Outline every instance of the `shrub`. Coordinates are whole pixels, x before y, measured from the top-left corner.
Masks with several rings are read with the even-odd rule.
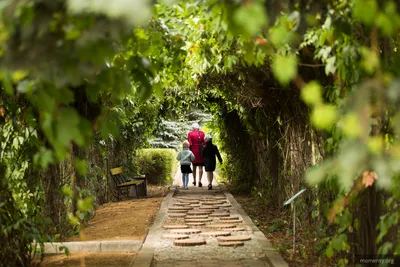
[[[164,184],[172,180],[174,173],[174,167],[176,159],[176,153],[174,149],[143,149],[139,151],[137,158],[137,163],[141,174],[145,174],[147,178],[148,183],[153,184]]]

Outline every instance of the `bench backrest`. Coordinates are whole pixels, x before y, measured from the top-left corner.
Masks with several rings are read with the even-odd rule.
[[[112,175],[122,174],[122,168],[120,167],[116,168],[112,168],[110,171]]]
[[[116,168],[114,168],[110,170],[110,171],[112,175],[113,181],[115,186],[119,186],[118,185],[123,183],[127,181],[126,180],[124,176],[123,177],[122,168],[120,167]]]

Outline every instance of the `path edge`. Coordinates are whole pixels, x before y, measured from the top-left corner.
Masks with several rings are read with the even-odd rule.
[[[242,217],[245,222],[250,226],[256,239],[260,244],[266,256],[268,264],[272,267],[288,267],[288,263],[284,260],[278,251],[273,247],[271,243],[253,222],[251,218],[247,214],[229,191],[224,183],[220,182],[219,185],[225,195],[228,199],[232,205]]]
[[[162,225],[163,221],[167,215],[167,211],[171,200],[177,189],[177,185],[172,184],[170,188],[168,193],[162,202],[153,224],[150,228],[148,233],[133,263],[132,267],[147,267],[151,266],[154,257],[155,245],[157,241],[157,231],[162,229]]]

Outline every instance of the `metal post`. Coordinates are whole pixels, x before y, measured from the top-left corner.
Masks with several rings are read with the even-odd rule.
[[[295,253],[295,227],[296,217],[295,202],[291,202],[293,203],[293,256]]]
[[[294,200],[301,194],[305,191],[307,190],[305,189],[303,189],[297,193],[284,203],[284,206],[291,204],[293,208],[293,249],[292,258],[295,253],[295,233],[296,235],[295,229],[296,217],[295,202]]]

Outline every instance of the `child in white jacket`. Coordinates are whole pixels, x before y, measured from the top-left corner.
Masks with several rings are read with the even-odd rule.
[[[183,143],[183,149],[178,154],[176,159],[180,161],[182,176],[182,188],[184,189],[188,189],[189,172],[190,173],[192,173],[192,170],[190,166],[192,162],[195,158],[194,154],[189,150],[189,142],[185,140]]]

